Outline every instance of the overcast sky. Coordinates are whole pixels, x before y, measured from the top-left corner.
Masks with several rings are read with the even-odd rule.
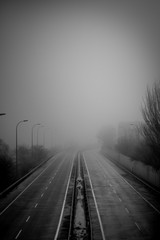
[[[116,126],[119,121],[133,121],[142,120],[140,109],[147,85],[159,78],[160,43],[160,4],[156,1],[128,1],[99,1],[56,1],[25,1],[25,5],[20,1],[11,1],[6,4],[1,4],[1,41],[0,46],[1,50],[0,81],[0,112],[7,112],[6,116],[0,118],[0,137],[13,147],[15,146],[15,127],[18,121],[28,118],[29,122],[19,126],[19,144],[31,145],[31,127],[36,123],[40,123],[46,127],[39,130],[39,142],[42,143],[42,132],[45,130],[46,142],[49,147],[52,137],[54,142],[75,141],[79,139],[88,140],[92,138],[100,128],[111,123]]]

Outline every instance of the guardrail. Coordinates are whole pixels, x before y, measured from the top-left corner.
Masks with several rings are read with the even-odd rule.
[[[110,158],[118,164],[122,165],[125,168],[138,177],[142,179],[152,185],[156,187],[160,188],[160,170],[157,170],[152,167],[152,166],[144,164],[143,162],[137,161],[130,158],[120,153],[110,149],[101,150],[102,153]]]
[[[0,193],[0,198],[5,196],[6,195],[17,186],[28,177],[39,168],[44,164],[50,159],[55,155],[53,155],[49,157],[38,165],[38,166],[35,167],[30,171],[22,177],[8,187],[4,190],[1,192]]]

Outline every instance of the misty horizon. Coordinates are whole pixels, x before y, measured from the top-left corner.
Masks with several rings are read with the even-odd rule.
[[[33,124],[40,123],[45,127],[39,130],[39,143],[43,142],[43,132],[45,130],[46,146],[58,144],[81,142],[94,142],[98,131],[108,125],[118,126],[119,122],[127,122],[143,121],[141,110],[147,87],[152,85],[153,81],[159,79],[159,40],[160,36],[159,29],[160,20],[159,11],[160,4],[154,1],[125,1],[110,3],[106,1],[92,1],[77,3],[70,1],[58,3],[48,1],[31,3],[27,1],[27,3],[17,3],[1,4],[1,61],[0,102],[0,112],[5,112],[6,116],[0,116],[0,138],[14,148],[15,144],[15,126],[21,120],[28,118],[28,122],[19,127],[19,144],[31,145],[31,129]]]

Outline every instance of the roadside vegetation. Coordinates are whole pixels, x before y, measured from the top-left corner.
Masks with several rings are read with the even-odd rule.
[[[18,176],[19,178],[23,176],[29,172],[32,169],[37,166],[49,156],[49,152],[44,148],[41,146],[37,146],[33,148],[33,153],[30,148],[26,146],[20,146],[18,150]]]
[[[0,139],[0,191],[1,191],[11,184],[15,179],[15,170],[14,163],[12,157],[12,155],[8,145]]]
[[[160,82],[158,81],[153,84],[152,88],[147,87],[147,90],[144,102],[142,108],[142,113],[144,121],[144,123],[140,125],[142,126],[136,126],[138,127],[138,131],[139,137],[134,139],[125,137],[118,139],[118,143],[116,147],[117,150],[123,154],[128,156],[136,160],[141,161],[147,164],[153,166],[156,170],[160,169]]]
[[[119,139],[117,144],[116,146],[116,150],[120,152],[120,153],[125,155],[135,160],[140,161],[148,165],[150,165],[157,169],[159,169],[160,167],[160,165],[156,162],[154,158],[154,154],[150,147],[147,143],[146,140],[141,138],[140,140],[138,139],[128,139],[125,137]]]
[[[147,87],[146,95],[142,107],[142,115],[144,120],[143,123],[135,125],[136,124],[131,124],[134,129],[134,135],[131,130],[132,129],[128,129],[128,135],[124,132],[123,136],[119,137],[119,138],[115,147],[115,142],[113,139],[113,131],[111,127],[103,129],[99,132],[98,137],[102,144],[102,151],[108,149],[113,149],[135,160],[140,161],[144,163],[153,167],[158,171],[160,168],[160,81],[153,83],[152,87]],[[128,128],[130,127],[132,126],[128,126]]]
[[[10,149],[8,145],[3,141],[0,138],[0,192],[1,192],[9,186],[19,178],[21,178],[35,167],[45,160],[50,156],[54,154],[56,151],[55,149],[49,150],[42,147],[44,146],[37,146],[33,147],[33,151],[30,150],[32,149],[26,146],[19,146],[18,151],[18,166],[17,177],[16,174],[16,160],[15,149],[14,151]]]

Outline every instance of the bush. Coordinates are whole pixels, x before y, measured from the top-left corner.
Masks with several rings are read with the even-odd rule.
[[[0,191],[2,191],[6,188],[14,181],[15,177],[15,166],[12,159],[10,151],[9,146],[0,139]]]
[[[46,149],[45,149],[41,146],[39,146],[33,147],[33,153],[31,149],[26,146],[20,146],[18,149],[18,159],[19,177],[21,177],[28,173],[31,170],[35,167],[39,165],[40,163],[46,159],[48,153]]]
[[[135,160],[140,161],[148,165],[150,165],[154,167],[155,169],[159,169],[160,167],[159,161],[157,161],[157,159],[154,154],[151,147],[149,146],[145,140],[146,139],[143,139],[135,141],[123,138],[120,138],[116,147],[117,150],[121,153]]]
[[[158,81],[159,82],[155,82],[152,88],[152,89],[147,88],[147,91],[145,100],[144,105],[142,108],[142,112],[145,123],[142,127],[142,133],[144,137],[147,144],[151,150],[152,151],[154,164],[158,167],[160,167],[160,146],[159,148],[160,140],[160,82]]]

